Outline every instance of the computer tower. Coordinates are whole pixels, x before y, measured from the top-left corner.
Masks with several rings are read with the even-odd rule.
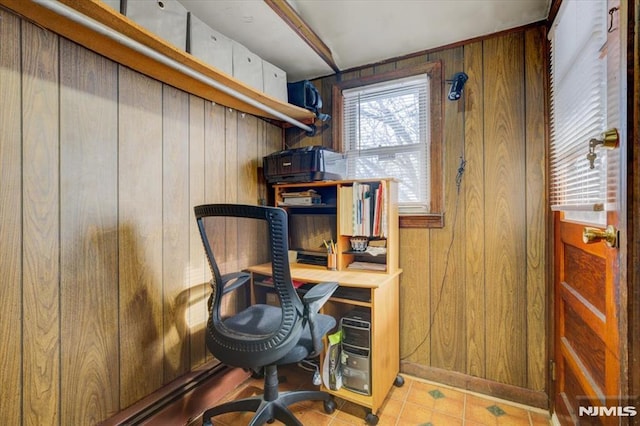
[[[366,395],[371,395],[371,325],[370,312],[368,309],[356,308],[350,312],[341,319],[342,341],[341,369],[343,386],[348,389],[355,392]]]

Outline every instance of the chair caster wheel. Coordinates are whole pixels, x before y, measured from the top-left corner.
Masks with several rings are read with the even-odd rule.
[[[394,381],[394,386],[398,387],[402,387],[403,386],[405,382],[404,378],[400,375],[397,375]]]
[[[377,425],[379,421],[379,417],[376,415],[370,412],[365,416],[365,422],[369,425],[373,426]]]
[[[203,421],[203,426],[213,426],[213,422],[212,424],[211,420],[206,420],[208,421]]]
[[[328,399],[330,400],[324,401],[324,409],[325,413],[330,414],[334,413],[335,409],[336,411],[337,406],[336,402],[332,399]]]
[[[275,422],[275,418],[272,418],[266,421],[268,422],[265,423],[272,424]]]

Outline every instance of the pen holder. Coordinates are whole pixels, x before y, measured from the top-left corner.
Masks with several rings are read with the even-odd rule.
[[[330,270],[337,270],[337,257],[336,253],[328,253],[327,256],[327,269]]]

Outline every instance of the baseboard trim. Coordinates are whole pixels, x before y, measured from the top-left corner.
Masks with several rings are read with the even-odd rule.
[[[536,391],[512,385],[505,384],[452,371],[422,365],[405,361],[401,361],[401,372],[423,379],[467,390],[502,399],[543,409],[548,411],[549,405],[548,395],[544,392]]]
[[[229,392],[249,377],[249,373],[241,369],[228,367],[214,360],[173,381],[112,417],[101,423],[102,426],[109,426],[139,424],[154,424],[153,420],[162,419],[162,424],[187,424],[189,420],[201,415],[203,411],[214,405]]]

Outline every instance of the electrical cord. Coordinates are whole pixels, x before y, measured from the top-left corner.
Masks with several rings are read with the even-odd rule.
[[[321,383],[321,379],[318,362],[314,360],[301,360],[297,365],[301,368],[307,371],[314,372],[312,381],[314,385],[319,386]]]
[[[461,155],[459,164],[455,181],[456,185],[456,196],[454,208],[454,214],[452,222],[452,232],[450,241],[445,256],[445,263],[443,276],[440,285],[434,311],[433,311],[427,332],[419,344],[408,354],[401,356],[401,360],[405,360],[417,352],[428,339],[431,334],[432,328],[439,309],[446,279],[449,265],[451,249],[455,240],[455,233],[458,214],[458,209],[460,197],[460,190],[462,182],[462,178],[465,170],[466,161]]]

